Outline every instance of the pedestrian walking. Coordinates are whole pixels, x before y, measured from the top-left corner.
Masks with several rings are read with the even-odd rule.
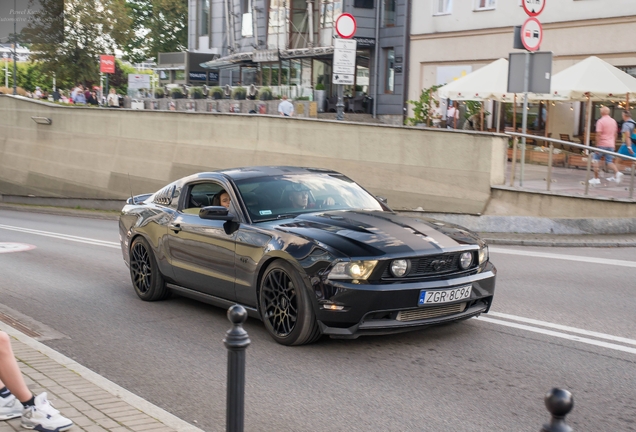
[[[21,417],[21,426],[26,429],[32,429],[43,432],[59,432],[66,431],[73,426],[73,422],[60,414],[50,403],[45,392],[34,396],[27,387],[12,350],[10,339],[7,333],[0,331],[0,420],[6,420]]]
[[[621,131],[623,140],[620,148],[619,149],[618,153],[628,156],[635,157],[636,155],[636,122],[632,119],[631,112],[627,110],[622,112],[623,123]]]
[[[618,135],[618,124],[610,115],[610,109],[604,105],[600,110],[601,114],[601,118],[597,120],[596,127],[596,146],[602,149],[614,152],[616,140]],[[614,181],[619,184],[623,175],[618,169],[614,161],[614,156],[595,152],[593,152],[592,157],[594,172],[594,177],[588,181],[592,185],[597,185],[601,183],[599,176],[599,165],[601,160],[604,159],[607,167],[615,172],[615,178],[608,178],[608,181]]]
[[[279,114],[285,116],[289,116],[289,117],[293,116],[294,112],[294,108],[292,103],[287,100],[287,96],[282,96],[282,100],[279,104],[278,109]]]

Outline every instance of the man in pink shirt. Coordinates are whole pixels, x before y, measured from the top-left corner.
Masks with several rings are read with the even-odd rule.
[[[601,118],[596,122],[596,146],[604,150],[615,152],[615,145],[618,133],[618,127],[617,123],[610,115],[610,109],[604,105],[600,110],[601,114]],[[589,180],[589,184],[598,185],[601,183],[598,175],[599,169],[599,163],[601,159],[605,159],[606,164],[608,168],[613,170],[616,174],[615,178],[609,178],[608,181],[615,181],[619,184],[623,175],[617,168],[613,162],[614,156],[606,154],[594,152],[592,155],[594,165],[594,178]]]

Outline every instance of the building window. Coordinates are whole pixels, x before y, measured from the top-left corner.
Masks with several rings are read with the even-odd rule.
[[[396,22],[396,0],[383,0],[383,23],[384,27],[391,27],[395,26]]]
[[[395,74],[395,52],[393,48],[383,50],[385,51],[385,88],[384,93],[389,94],[394,94]]]
[[[354,7],[357,8],[373,9],[374,7],[374,0],[354,0]]]
[[[208,35],[209,31],[209,18],[210,0],[200,0],[199,4],[200,6],[200,11],[199,18],[200,16],[199,27],[199,35]]]
[[[475,10],[494,10],[496,6],[496,0],[475,0]]]
[[[241,3],[242,20],[241,23],[241,33],[243,37],[249,37],[253,36],[252,13],[252,0],[242,0]]]
[[[446,14],[450,14],[452,10],[452,0],[434,0],[435,2],[436,7],[435,14],[438,15]]]

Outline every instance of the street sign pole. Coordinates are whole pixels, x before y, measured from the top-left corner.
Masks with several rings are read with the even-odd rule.
[[[13,60],[13,95],[17,95],[17,82],[16,84],[17,78],[17,33],[16,24],[17,20],[14,16],[14,29]],[[14,10],[17,10],[16,4],[16,0],[14,0]]]
[[[528,103],[528,91],[529,85],[530,63],[530,52],[525,52],[525,62],[524,85],[524,99],[522,121],[522,133],[527,134]],[[522,139],[521,164],[520,181],[520,187],[523,187],[525,161],[526,145],[526,140],[525,135]]]
[[[354,40],[350,40],[355,34],[357,27],[355,18],[351,14],[345,13],[340,15],[336,21],[336,31],[340,38],[334,40],[334,56],[332,82],[337,85],[337,89],[336,120],[340,121],[344,120],[344,100],[343,102],[344,85],[352,85],[355,83],[356,65],[356,56],[357,42]]]

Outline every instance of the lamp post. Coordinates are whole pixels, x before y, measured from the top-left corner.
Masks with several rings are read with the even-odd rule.
[[[5,87],[8,88],[8,78],[9,74],[8,67],[8,55],[5,53],[3,53],[3,58],[5,69]]]

